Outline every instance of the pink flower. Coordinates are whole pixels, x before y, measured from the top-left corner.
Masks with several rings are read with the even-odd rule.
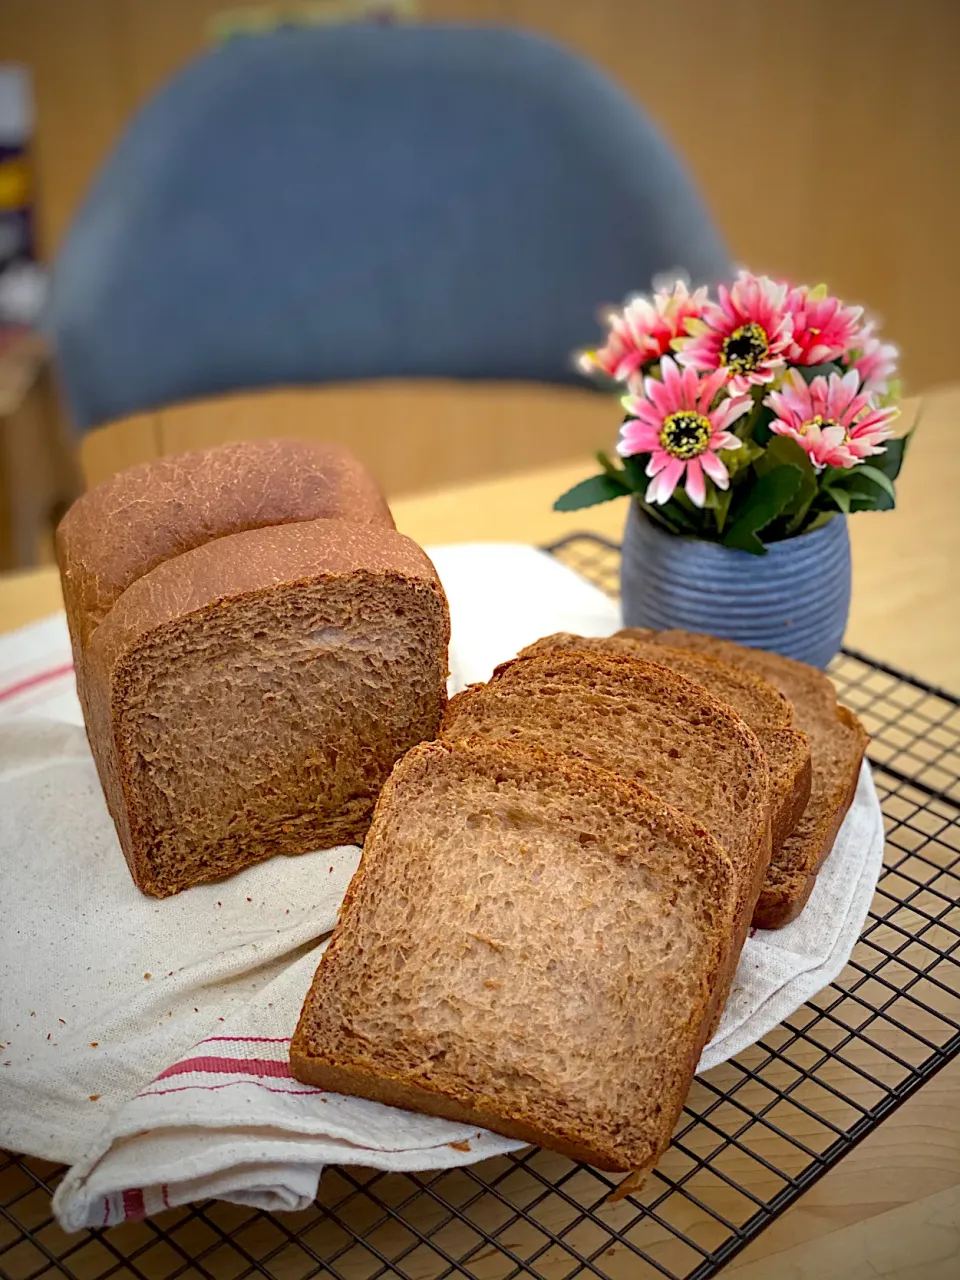
[[[821,285],[812,290],[804,285],[791,289],[787,297],[787,307],[792,317],[793,338],[786,355],[791,362],[801,365],[813,365],[837,359],[856,345],[859,322],[863,314],[863,308],[845,306],[840,300],[827,294],[825,286]]]
[[[742,442],[726,428],[753,407],[751,396],[726,397],[714,408],[712,403],[727,382],[725,369],[702,378],[692,367],[681,371],[671,356],[664,355],[660,364],[662,382],[652,377],[644,378],[641,392],[623,397],[623,407],[636,418],[623,424],[618,451],[623,457],[645,452],[651,454],[645,473],[652,478],[646,492],[646,501],[664,505],[684,478],[686,493],[696,506],[703,507],[706,495],[705,474],[722,490],[729,486],[729,472],[716,450],[738,448]]]
[[[723,369],[728,376],[731,393],[744,394],[754,385],[762,385],[773,381],[783,369],[792,334],[792,320],[787,304],[787,285],[742,271],[732,287],[718,286],[718,303],[707,303],[700,319],[688,320],[686,328],[690,337],[674,340],[678,361],[686,367],[704,371]]]
[[[860,377],[856,370],[850,370],[842,377],[832,373],[828,379],[818,375],[808,386],[797,370],[790,370],[781,391],[772,391],[763,402],[777,414],[770,426],[774,433],[792,437],[802,446],[818,469],[828,466],[850,468],[866,457],[884,452],[881,443],[892,436],[890,424],[900,411],[894,407],[879,408],[872,404],[870,395],[860,392]]]
[[[888,393],[892,376],[896,371],[897,360],[899,353],[896,345],[883,343],[874,332],[874,323],[869,323],[861,330],[853,345],[859,352],[853,362],[851,367],[857,371],[861,380],[861,388],[864,393],[882,396]]]
[[[661,289],[654,293],[652,299],[639,295],[629,301],[622,311],[611,310],[605,318],[610,331],[606,342],[602,348],[580,352],[576,362],[583,373],[591,374],[598,370],[617,381],[628,383],[641,374],[644,365],[669,351],[673,340],[684,332],[687,318],[700,316],[707,296],[707,288],[699,288],[691,294],[683,282],[679,281],[670,289]]]

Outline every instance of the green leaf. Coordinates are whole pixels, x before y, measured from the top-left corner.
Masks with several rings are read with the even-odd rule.
[[[612,500],[628,494],[630,490],[627,484],[606,474],[602,474],[580,482],[558,498],[552,507],[556,511],[564,512],[578,510]]]
[[[830,468],[824,472],[821,483],[821,492],[840,509],[847,513],[865,510],[887,510],[895,508],[895,491],[891,480],[876,468],[862,464],[850,469]]]
[[[728,519],[733,497],[733,491],[731,487],[726,490],[717,490],[717,498],[716,517],[718,533],[722,533],[726,525]]]
[[[782,465],[792,465],[815,476],[814,469],[806,452],[798,442],[789,436],[774,435],[755,465],[758,474],[765,474]]]
[[[856,513],[862,511],[884,511],[893,509],[895,505],[895,500],[885,493],[873,487],[869,492],[863,491],[852,491],[850,495],[850,513]]]
[[[826,466],[820,473],[820,485],[822,490],[832,487],[836,483],[841,483],[850,476],[849,469],[832,466]]]
[[[784,536],[791,536],[799,530],[818,491],[817,474],[806,452],[798,442],[790,437],[777,435],[773,437],[764,453],[756,462],[755,469],[758,475],[765,475],[782,465],[792,465],[801,472],[801,484],[794,499],[785,506],[783,515],[788,518],[783,531]]]
[[[765,554],[765,547],[757,534],[779,516],[796,496],[801,486],[803,477],[799,468],[791,465],[782,465],[759,477],[723,540],[724,545],[759,555]]]
[[[750,439],[745,439],[739,447],[719,451],[719,456],[726,466],[731,479],[747,468],[764,453],[763,447]]]
[[[671,512],[676,514],[681,525],[685,525],[690,532],[699,536],[703,536],[705,524],[703,510],[695,505],[687,495],[685,488],[678,486],[666,506]]]
[[[678,511],[667,506],[662,506],[646,503],[642,498],[637,498],[638,506],[646,516],[675,536],[682,536],[692,531],[690,527],[684,528],[679,525],[677,521]]]
[[[840,365],[834,362],[826,362],[821,364],[805,366],[795,366],[800,374],[808,385],[817,377],[821,376],[828,378],[833,372],[842,376],[844,371]]]
[[[895,508],[895,497],[877,486],[865,476],[862,480],[858,479],[845,490],[850,496],[850,512],[869,510],[885,511]]]
[[[649,483],[649,479],[645,473],[646,460],[649,455],[630,455],[623,460],[625,476],[631,491],[639,495],[644,495]]]
[[[880,469],[871,465],[862,463],[855,469],[854,476],[872,481],[887,493],[889,497],[895,501],[896,494],[892,480]]]
[[[909,443],[916,429],[916,425],[904,436],[891,439],[887,442],[883,453],[874,456],[871,465],[874,469],[881,471],[888,479],[892,481],[898,478]]]
[[[727,520],[733,496],[733,490],[731,486],[726,489],[720,489],[713,483],[707,485],[705,504],[706,509],[714,511],[717,532],[722,533]]]
[[[830,500],[834,502],[838,509],[848,515],[851,508],[851,493],[847,489],[840,487],[831,487],[824,490]]]
[[[679,535],[694,536],[702,536],[702,531],[698,526],[689,516],[681,503],[682,491],[675,493],[666,504],[648,504],[642,499],[638,498],[641,507],[656,520],[669,526],[672,531]]]

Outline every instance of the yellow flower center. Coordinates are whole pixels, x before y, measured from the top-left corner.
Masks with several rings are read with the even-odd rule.
[[[666,417],[661,428],[659,439],[662,448],[673,457],[683,460],[688,460],[701,454],[708,449],[712,433],[711,423],[706,416],[691,410],[682,410],[673,413]]]
[[[724,339],[721,350],[721,362],[738,375],[753,372],[769,352],[769,341],[767,333],[762,326],[755,322],[749,322],[740,326]]]
[[[816,415],[811,419],[803,422],[799,429],[800,435],[806,435],[809,429],[814,426],[822,429],[840,426],[836,419],[824,418],[820,415]],[[848,431],[844,428],[844,443],[848,442],[850,438]]]

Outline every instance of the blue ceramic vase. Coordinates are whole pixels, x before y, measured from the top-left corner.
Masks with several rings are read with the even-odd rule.
[[[815,531],[769,545],[766,556],[759,557],[712,542],[672,535],[653,524],[632,501],[624,535],[621,576],[624,625],[659,629],[676,628],[707,633],[794,658],[823,669],[840,649],[848,617],[851,591],[850,550],[846,518],[839,514]]]

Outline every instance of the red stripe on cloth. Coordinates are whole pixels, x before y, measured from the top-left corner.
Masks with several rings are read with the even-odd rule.
[[[167,1208],[171,1208],[168,1196],[168,1188],[166,1183],[161,1184],[161,1192],[163,1204]]]
[[[292,1078],[289,1063],[285,1060],[229,1058],[204,1056],[187,1059],[177,1063],[166,1069],[155,1078],[159,1081],[173,1076],[190,1073],[242,1074],[260,1077]]]
[[[13,697],[41,684],[61,677],[73,672],[73,663],[36,673],[0,690],[0,701]]]
[[[130,1221],[140,1221],[146,1216],[143,1189],[123,1189],[122,1196],[125,1220]]]
[[[258,1087],[272,1093],[296,1096],[325,1095],[330,1091],[310,1087],[294,1088],[275,1088],[266,1084],[261,1079],[249,1079],[232,1081],[220,1084],[193,1084],[173,1087],[166,1089],[155,1089],[150,1087],[136,1096],[144,1099],[192,1090],[214,1091],[234,1087],[238,1085]]]
[[[215,1036],[207,1038],[199,1043],[225,1042],[250,1043],[290,1043],[290,1037],[273,1037],[239,1036],[232,1037],[222,1036]]]

